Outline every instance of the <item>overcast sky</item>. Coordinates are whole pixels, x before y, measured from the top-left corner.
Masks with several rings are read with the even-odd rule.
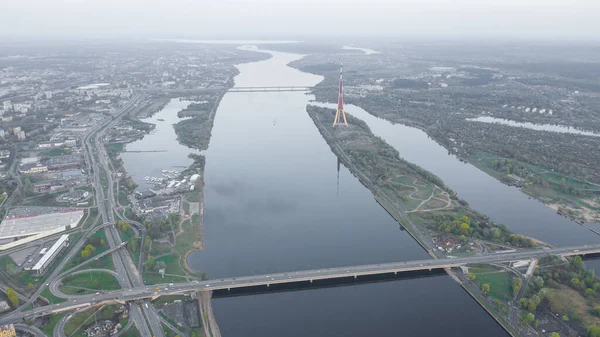
[[[345,37],[362,36],[433,37],[503,37],[575,39],[600,39],[600,0],[0,0],[0,36],[7,37],[14,36],[123,37],[174,38],[281,38],[294,39],[337,36]]]

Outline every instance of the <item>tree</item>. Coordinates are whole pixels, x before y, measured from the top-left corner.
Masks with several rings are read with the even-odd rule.
[[[552,332],[551,336],[549,337],[560,337],[560,335],[556,332]]]
[[[147,259],[147,264],[148,268],[152,268],[154,266],[155,262],[155,258],[153,256],[149,255]]]
[[[542,277],[538,276],[537,276],[534,281],[535,285],[539,288],[543,288],[544,284],[544,279]]]
[[[128,244],[129,244],[130,249],[133,251],[137,251],[138,247],[138,243],[139,241],[137,236],[132,236],[129,240]]]
[[[575,256],[574,258],[573,256],[572,262],[573,266],[578,269],[583,269],[584,265],[582,258],[579,256]]]
[[[91,253],[89,250],[85,249],[81,251],[81,257],[85,259],[89,257]]]
[[[564,314],[561,319],[565,322],[569,321],[569,317],[565,314]]]
[[[6,266],[6,270],[9,274],[13,275],[16,269],[16,265],[10,262],[9,263],[8,262]]]
[[[517,294],[519,291],[521,287],[522,283],[522,279],[520,278],[516,278],[513,282],[513,294]]]
[[[528,301],[527,310],[531,313],[535,312],[537,305],[534,300],[530,300]]]
[[[526,324],[531,324],[535,319],[535,315],[531,314],[533,313],[529,313],[525,316],[524,320]]]
[[[146,236],[145,240],[145,244],[147,247],[148,249],[151,243],[151,239],[150,236]]]
[[[105,245],[105,243],[104,239],[101,239],[100,241],[100,245],[103,246]]]
[[[481,286],[481,288],[482,292],[486,295],[490,292],[491,288],[490,284],[486,283]]]
[[[600,317],[600,305],[597,305],[592,309],[591,313],[595,316]]]
[[[600,337],[600,327],[595,325],[591,325],[590,327],[589,325],[587,329],[588,337]]]
[[[534,322],[534,327],[537,328],[540,324],[539,320],[536,319]]]
[[[590,288],[587,288],[585,291],[585,295],[588,297],[594,298],[597,297],[597,292]]]
[[[90,253],[95,252],[96,248],[92,245],[91,244],[87,244],[84,249],[90,251]]]
[[[473,281],[476,280],[476,275],[472,273],[468,273],[467,277]]]
[[[11,288],[7,288],[6,290],[6,294],[8,298],[10,303],[11,303],[12,307],[17,307],[19,303],[19,301],[17,293]]]

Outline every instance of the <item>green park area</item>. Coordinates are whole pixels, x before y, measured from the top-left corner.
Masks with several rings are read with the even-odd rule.
[[[581,221],[600,221],[600,185],[584,181],[551,169],[528,164],[512,159],[505,158],[486,153],[477,153],[469,156],[469,162],[495,178],[507,184],[520,186],[523,192],[541,201],[561,214],[573,219]]]
[[[87,238],[84,247],[70,259],[63,269],[63,271],[69,270],[78,266],[81,264],[85,263],[88,268],[91,266],[94,268],[112,269],[112,259],[110,259],[110,255],[108,255],[109,259],[104,259],[104,257],[96,259],[97,256],[107,251],[110,247],[106,241],[106,237],[104,229],[99,229],[93,234]]]
[[[58,323],[64,316],[64,314],[53,314],[55,315],[50,315],[46,316],[43,318],[44,322],[40,330],[47,336],[53,336],[54,334],[54,328]]]
[[[205,278],[204,274],[195,272],[188,269],[186,262],[187,254],[195,249],[201,249],[202,245],[202,219],[197,213],[190,216],[186,211],[184,219],[179,219],[179,216],[171,215],[169,223],[173,224],[175,235],[175,242],[155,239],[161,237],[166,230],[160,229],[152,231],[153,224],[147,224],[149,233],[154,238],[146,238],[145,247],[149,249],[143,267],[143,277],[147,284],[153,284],[169,282],[184,282],[191,278]],[[188,200],[183,200],[183,209],[190,209]],[[162,269],[166,270],[164,277],[158,272]]]
[[[55,304],[60,303],[66,301],[66,299],[58,297],[57,297],[51,293],[48,287],[47,287],[39,294],[46,299],[47,299],[50,304]]]
[[[576,256],[570,260],[566,260],[560,257],[548,255],[540,260],[523,293],[521,298],[516,298],[523,285],[522,278],[517,276],[513,271],[506,268],[484,265],[469,265],[467,276],[480,291],[469,290],[475,296],[479,291],[493,304],[492,310],[498,309],[498,313],[505,319],[509,315],[508,302],[515,301],[518,306],[518,315],[520,324],[529,325],[531,329],[537,329],[540,324],[540,320],[546,321],[550,316],[559,325],[568,325],[574,335],[589,336],[598,336],[593,333],[600,325],[600,299],[598,295],[600,288],[600,280],[595,275],[593,270],[586,270],[581,257]],[[526,267],[522,267],[519,272],[523,273]],[[465,288],[470,289],[468,283]],[[487,299],[484,304],[489,304]]]
[[[99,291],[106,291],[119,289],[120,287],[118,280],[111,274],[107,272],[95,271],[82,271],[72,274],[66,276],[62,279],[62,283],[59,289],[62,292],[69,295],[75,295],[90,294]]]
[[[470,278],[481,288],[485,284],[489,285],[488,292],[489,296],[507,302],[511,300],[512,296],[512,286],[515,275],[511,272],[507,272],[506,270],[487,265],[475,265],[469,267]]]

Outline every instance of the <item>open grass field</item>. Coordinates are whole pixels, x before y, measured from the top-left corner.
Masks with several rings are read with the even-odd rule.
[[[510,301],[511,299],[510,287],[509,278],[506,271],[496,271],[495,272],[491,272],[475,273],[476,277],[475,282],[480,286],[485,283],[490,284],[491,291],[489,295],[495,298],[505,301]]]
[[[53,334],[54,328],[59,321],[64,317],[64,314],[54,314],[48,316],[50,320],[49,321],[48,323],[41,328],[42,332],[47,336],[53,336]]]
[[[97,291],[115,290],[120,288],[118,281],[114,276],[108,273],[96,271],[91,271],[89,272],[85,272],[69,276],[63,279],[63,283],[59,289],[66,294],[88,294]]]

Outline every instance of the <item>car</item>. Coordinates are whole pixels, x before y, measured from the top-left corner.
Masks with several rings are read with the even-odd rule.
[[[204,286],[208,287],[211,285],[207,284]]]
[[[173,286],[173,283],[169,283],[169,286]]]

